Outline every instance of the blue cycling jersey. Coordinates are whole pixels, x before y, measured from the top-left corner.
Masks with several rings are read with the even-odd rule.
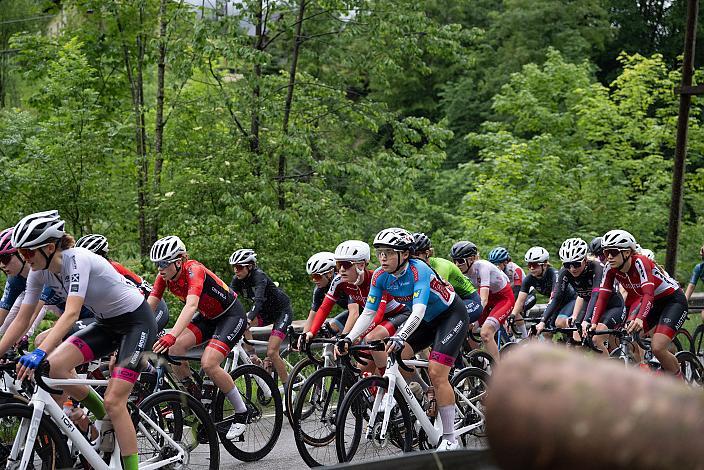
[[[704,277],[704,262],[701,262],[695,266],[691,277],[689,282],[694,285],[696,285],[699,279],[703,279]]]
[[[25,290],[27,279],[19,275],[17,276],[8,276],[6,282],[5,288],[1,299],[0,300],[0,309],[9,311],[17,299]]]
[[[55,306],[57,308],[63,313],[66,307],[66,299],[62,296],[55,292],[53,288],[45,285],[42,291],[40,296],[40,300],[45,303],[45,305]],[[91,318],[94,317],[93,313],[84,306],[81,307],[81,311],[79,315],[79,319]]]
[[[429,322],[447,310],[454,300],[455,294],[452,286],[443,282],[425,262],[415,259],[411,259],[404,273],[398,277],[388,273],[384,272],[382,268],[377,268],[373,275],[365,309],[376,311],[381,303],[383,292],[388,292],[395,300],[406,305],[410,310],[414,304],[426,305],[426,309],[423,321]]]

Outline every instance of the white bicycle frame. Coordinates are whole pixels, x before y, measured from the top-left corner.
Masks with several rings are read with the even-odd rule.
[[[435,424],[431,422],[421,404],[417,401],[405,379],[401,374],[394,355],[388,355],[387,366],[384,376],[390,382],[386,392],[379,388],[374,402],[365,434],[367,439],[371,439],[373,435],[373,426],[376,421],[376,417],[383,403],[386,405],[383,411],[384,415],[380,432],[381,440],[385,440],[393,403],[392,398],[397,387],[401,389],[401,394],[412,413],[428,437],[428,442],[434,446],[438,445],[443,434],[441,420],[435,418]],[[485,418],[483,413],[475,404],[463,397],[463,401],[476,413],[481,417],[479,422],[455,430],[456,435],[460,436],[483,425]],[[428,366],[426,361],[409,360],[403,362],[409,366]],[[455,404],[456,412],[460,411]]]
[[[22,419],[20,426],[7,461],[7,469],[18,470],[26,470],[30,460],[42,417],[46,413],[78,450],[94,469],[101,470],[121,469],[122,465],[118,442],[114,438],[114,447],[111,457],[110,464],[106,464],[98,453],[104,434],[102,428],[95,444],[91,444],[65,413],[48,392],[38,386],[29,403],[32,408],[32,419]],[[140,470],[149,470],[158,469],[177,461],[184,462],[186,456],[182,447],[165,432],[143,412],[139,409],[140,419],[137,432],[141,431],[146,439],[157,449],[165,446],[156,442],[143,423],[147,423],[152,430],[156,432],[172,447],[179,450],[176,455],[160,461],[158,456],[138,465]],[[53,379],[43,376],[43,380],[50,388],[73,385],[107,386],[109,380],[75,379]],[[19,464],[17,462],[23,442],[24,446]]]

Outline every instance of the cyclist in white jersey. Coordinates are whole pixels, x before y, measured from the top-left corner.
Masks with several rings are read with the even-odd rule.
[[[70,248],[74,243],[73,237],[64,233],[64,222],[56,211],[47,211],[26,216],[14,228],[12,243],[30,266],[24,301],[15,321],[0,341],[0,354],[4,354],[26,329],[45,285],[52,287],[67,302],[64,312],[39,348],[21,358],[18,377],[23,378],[49,355],[50,377],[65,378],[72,376],[76,366],[119,349],[116,365],[113,369],[103,404],[94,390],[84,386],[65,387],[66,392],[81,402],[99,419],[110,416],[121,451],[124,470],[137,470],[138,462],[136,432],[125,404],[142,367],[141,352],[150,349],[156,337],[157,327],[154,315],[140,291],[115,270],[107,260],[83,248]],[[95,314],[96,322],[74,334],[62,343],[62,339],[78,319],[83,305]]]

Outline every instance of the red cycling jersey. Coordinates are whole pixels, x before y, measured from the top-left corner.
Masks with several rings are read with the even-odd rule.
[[[165,281],[161,275],[157,275],[151,296],[161,299],[166,288],[180,300],[185,302],[188,295],[194,295],[199,296],[198,310],[206,319],[213,319],[222,314],[236,300],[237,296],[224,282],[202,264],[194,260],[188,260],[183,263],[180,276],[174,281]]]
[[[650,311],[654,301],[673,294],[679,288],[679,284],[654,262],[645,256],[633,254],[630,269],[625,273],[606,265],[599,290],[599,294],[592,320],[592,324],[597,324],[605,309],[612,292],[615,279],[628,293],[628,298],[640,298],[640,307],[636,318],[645,319]]]
[[[356,303],[362,308],[365,306],[369,292],[373,271],[368,269],[364,273],[364,277],[363,282],[359,286],[350,283],[344,282],[338,273],[331,282],[322,304],[317,311],[311,325],[310,332],[315,336],[326,319],[339,298],[346,296],[349,298],[349,304]],[[384,293],[381,303],[374,320],[372,324],[377,325],[384,318],[387,308],[390,315],[403,310],[404,306],[395,301],[388,293]]]
[[[118,262],[109,259],[110,264],[114,267],[116,271],[122,275],[131,283],[141,290],[144,295],[148,296],[150,292],[150,286],[144,282],[142,278],[138,275]]]
[[[524,276],[524,272],[520,266],[513,262],[509,261],[504,269],[504,273],[508,276],[511,281],[512,278],[513,286],[521,287]]]

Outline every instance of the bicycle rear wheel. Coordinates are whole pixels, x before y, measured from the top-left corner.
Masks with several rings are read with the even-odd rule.
[[[690,385],[696,387],[700,387],[704,386],[704,367],[695,355],[689,351],[678,351],[675,355],[679,363],[681,372],[682,372],[684,380]]]
[[[226,435],[230,427],[234,422],[234,410],[232,405],[222,392],[218,392],[212,407],[212,416],[222,444],[233,457],[243,461],[253,461],[260,460],[272,450],[277,441],[281,431],[283,418],[283,407],[281,398],[275,381],[263,368],[254,365],[249,364],[238,367],[230,374],[248,410],[249,415],[245,432],[234,440],[227,440]],[[258,397],[267,397],[263,401]]]
[[[486,398],[489,376],[484,370],[474,367],[468,367],[458,372],[451,380],[451,385],[455,393],[456,411],[455,422],[455,429],[483,422],[484,402]],[[482,425],[467,433],[458,436],[461,440],[464,447],[479,447],[483,448],[489,446],[486,437],[486,426],[484,422]]]
[[[293,427],[293,421],[292,416],[295,410],[296,402],[295,398],[300,392],[306,380],[320,367],[318,363],[311,360],[310,358],[306,357],[295,364],[290,373],[286,388],[284,398],[289,422]]]
[[[413,435],[413,427],[410,412],[399,390],[395,389],[393,397],[386,396],[386,400],[392,398],[391,413],[385,435],[381,434],[384,415],[382,406],[371,423],[372,408],[378,394],[385,394],[388,389],[388,380],[382,377],[368,377],[358,382],[348,391],[339,407],[336,426],[336,448],[338,460],[342,462],[348,462],[375,461],[393,456],[397,456],[411,450]]]
[[[153,394],[140,403],[139,408],[157,427],[170,436],[186,454],[186,460],[176,467],[214,470],[219,469],[220,458],[218,437],[213,422],[202,404],[193,397],[183,392],[175,390],[166,390]],[[175,447],[148,422],[140,413],[136,419],[135,426],[137,431],[138,451],[141,463],[158,461],[176,455],[179,449]]]
[[[52,423],[47,416],[43,416],[40,423],[37,436],[32,449],[32,454],[28,465],[34,469],[51,470],[73,466],[65,438],[56,425]],[[22,421],[28,425],[31,419],[33,408],[28,405],[13,403],[0,405],[0,467],[6,468],[8,458]],[[19,456],[21,457],[24,447],[23,439]]]

